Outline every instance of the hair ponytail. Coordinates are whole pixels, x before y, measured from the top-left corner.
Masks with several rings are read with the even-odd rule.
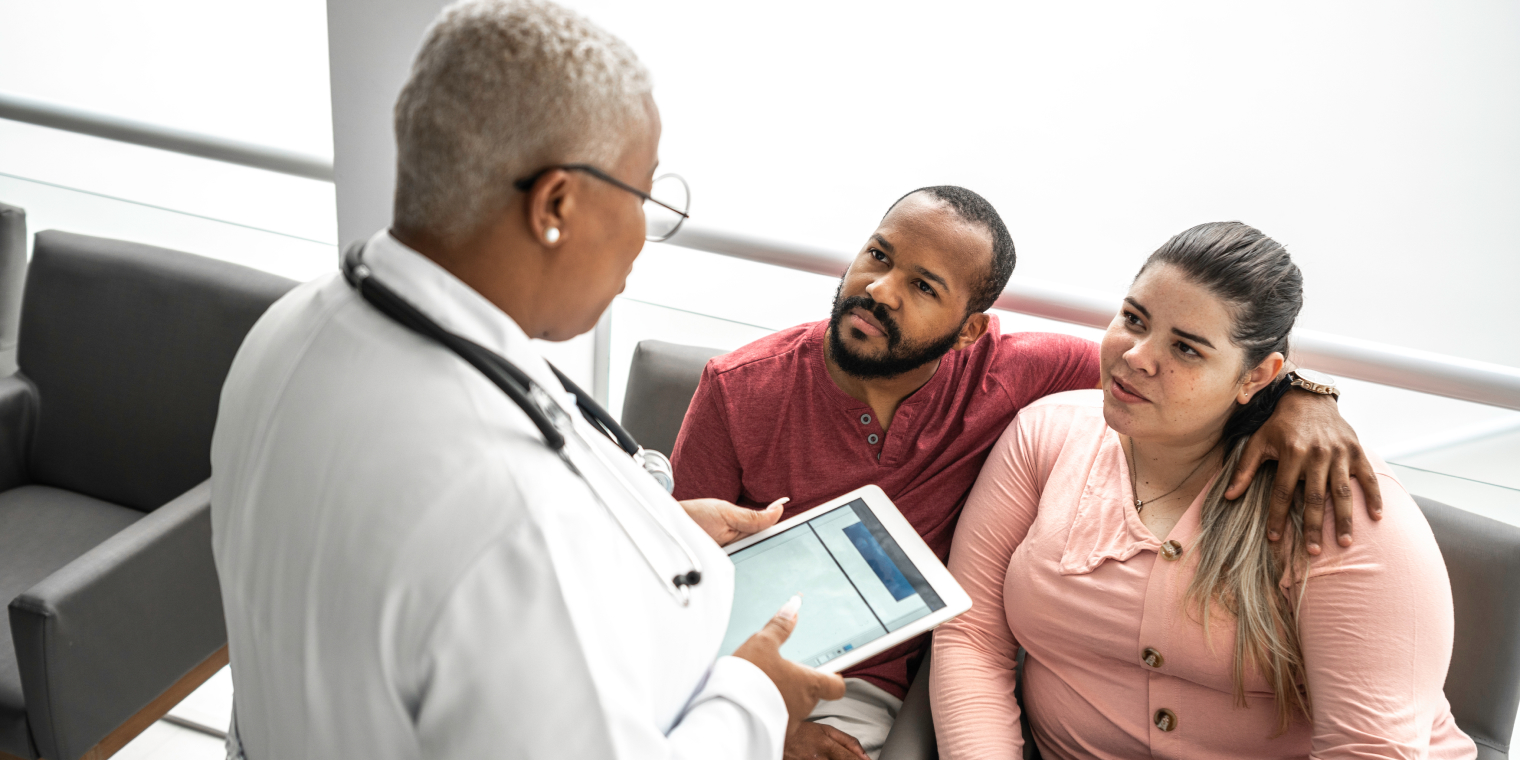
[[[1248,669],[1261,672],[1276,696],[1279,735],[1287,730],[1296,714],[1311,715],[1297,621],[1297,606],[1280,591],[1279,582],[1286,571],[1301,579],[1308,563],[1302,540],[1302,513],[1295,511],[1281,542],[1268,542],[1266,534],[1276,462],[1263,462],[1242,497],[1227,501],[1223,495],[1235,473],[1249,436],[1267,421],[1290,386],[1282,376],[1232,412],[1221,437],[1225,459],[1221,473],[1204,497],[1199,534],[1193,542],[1196,570],[1184,597],[1185,606],[1197,606],[1207,638],[1212,610],[1217,607],[1235,617],[1234,690],[1237,705],[1246,705],[1244,684]],[[1239,221],[1199,225],[1175,237],[1150,257],[1141,271],[1159,263],[1178,267],[1188,278],[1210,290],[1229,306],[1233,320],[1231,342],[1244,349],[1243,374],[1259,366],[1273,352],[1288,354],[1288,338],[1302,304],[1302,276],[1281,244]]]

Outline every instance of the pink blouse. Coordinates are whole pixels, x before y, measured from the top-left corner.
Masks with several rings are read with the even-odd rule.
[[[1367,518],[1357,489],[1353,547],[1338,547],[1328,520],[1322,554],[1311,560],[1299,621],[1314,721],[1298,718],[1286,733],[1275,737],[1277,712],[1272,691],[1259,673],[1247,673],[1245,707],[1235,705],[1233,691],[1234,619],[1217,608],[1211,615],[1209,641],[1195,613],[1183,611],[1182,598],[1192,577],[1191,542],[1199,530],[1200,495],[1162,544],[1133,510],[1127,465],[1117,435],[1104,424],[1100,390],[1083,390],[1050,396],[1023,409],[994,447],[970,495],[956,531],[949,567],[973,598],[973,610],[936,630],[931,684],[933,711],[941,755],[946,758],[1018,758],[1021,750],[1020,705],[1014,698],[1016,650],[1026,648],[1024,696],[1037,744],[1046,758],[1326,758],[1367,757],[1474,758],[1476,746],[1455,724],[1442,689],[1452,648],[1453,616],[1449,581],[1437,545],[1417,506],[1382,462],[1377,463],[1385,515],[1378,523]],[[1297,586],[1285,577],[1283,591],[1297,595]]]

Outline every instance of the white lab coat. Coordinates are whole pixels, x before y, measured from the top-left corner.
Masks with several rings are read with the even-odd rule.
[[[581,453],[575,459],[607,506],[548,448],[527,416],[493,384],[445,348],[405,329],[364,302],[336,273],[299,287],[275,304],[250,332],[226,379],[212,448],[214,549],[226,608],[239,735],[251,760],[453,758],[779,758],[787,719],[784,704],[773,684],[748,661],[716,656],[731,606],[733,568],[723,553],[627,455],[572,413],[584,439],[603,449],[605,463]],[[439,267],[382,231],[369,242],[364,258],[377,278],[448,329],[511,359],[572,412],[575,405],[516,323]],[[691,567],[674,542],[614,479],[607,466],[615,466],[698,555],[704,577],[685,608],[666,590],[670,577]],[[659,572],[652,570],[633,542],[641,544]],[[607,512],[623,515],[629,534]]]

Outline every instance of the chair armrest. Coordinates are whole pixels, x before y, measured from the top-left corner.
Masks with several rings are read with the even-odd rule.
[[[25,484],[29,480],[27,472],[27,456],[36,422],[38,408],[36,391],[31,382],[17,373],[0,379],[0,492]]]
[[[937,741],[932,719],[930,697],[930,653],[926,650],[917,673],[907,693],[879,754],[879,760],[937,760]]]
[[[213,557],[209,505],[210,488],[208,480],[151,513],[62,568],[10,603],[9,614],[30,727],[41,757],[78,758],[227,642],[220,590]]]

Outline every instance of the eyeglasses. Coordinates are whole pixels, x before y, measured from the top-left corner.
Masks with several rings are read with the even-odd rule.
[[[514,181],[514,187],[525,192],[531,189],[544,174],[553,170],[581,171],[642,198],[646,227],[646,240],[653,242],[663,242],[673,236],[687,218],[690,198],[689,189],[684,179],[675,174],[662,175],[653,181],[651,191],[647,193],[623,182],[594,166],[586,164],[564,164],[546,167],[527,177]]]

